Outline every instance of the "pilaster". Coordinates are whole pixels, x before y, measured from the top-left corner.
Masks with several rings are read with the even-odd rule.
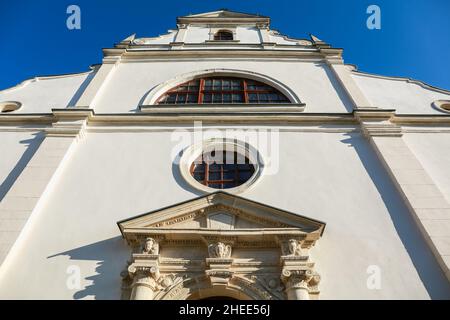
[[[116,64],[120,59],[120,55],[109,55],[104,58],[102,65],[98,69],[95,74],[92,80],[91,80],[79,99],[78,100],[75,105],[76,108],[88,108],[95,109],[95,100],[99,95],[109,79],[115,70]]]
[[[330,68],[345,91],[353,103],[355,110],[362,109],[376,109],[369,101],[351,76],[351,73],[347,66],[344,64],[341,57],[336,56],[335,58],[331,57],[327,57],[327,62]],[[321,52],[325,52],[333,49],[321,49]]]
[[[174,40],[175,43],[184,43],[186,35],[188,29],[188,25],[186,24],[178,24],[178,30]]]
[[[366,110],[364,111],[355,111],[355,116],[361,124],[362,131],[373,147],[403,198],[419,228],[445,274],[450,282],[450,205],[434,182],[402,138],[401,128],[390,121],[394,115],[394,111]]]
[[[92,112],[89,110],[75,110],[63,109],[61,110],[54,110],[55,123],[45,131],[46,136],[38,149],[3,199],[0,204],[0,264],[2,264],[14,244],[18,242],[19,235],[24,232],[24,228],[33,212],[38,211],[40,206],[44,201],[46,192],[57,178],[58,174],[64,165],[68,160],[70,153],[76,142],[82,135],[87,119]]]

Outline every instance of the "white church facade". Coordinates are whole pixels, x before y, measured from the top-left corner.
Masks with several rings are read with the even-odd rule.
[[[310,39],[293,39],[271,29],[269,17],[222,10],[177,18],[177,28],[157,37],[141,38],[132,35],[111,48],[103,49],[103,61],[84,73],[34,78],[0,92],[0,299],[130,299],[149,300],[221,298],[267,300],[352,299],[450,299],[450,92],[412,79],[387,77],[359,72],[355,66],[343,63],[343,49],[335,48],[311,34]]]

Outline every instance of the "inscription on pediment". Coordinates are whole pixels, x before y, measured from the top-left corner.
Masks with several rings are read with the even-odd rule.
[[[264,228],[275,228],[292,227],[279,221],[269,219],[245,212],[241,210],[221,205],[216,205],[210,207],[174,217],[148,225],[148,227],[159,228],[203,228],[228,230],[239,229]]]

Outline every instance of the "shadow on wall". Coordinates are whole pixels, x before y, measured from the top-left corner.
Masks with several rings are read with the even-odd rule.
[[[1,183],[0,188],[0,201],[2,201],[5,196],[11,188],[14,183],[31,159],[35,153],[38,149],[44,138],[44,134],[42,132],[33,134],[34,138],[23,140],[19,142],[26,145],[26,149],[14,167],[10,172],[3,182]]]
[[[125,269],[127,261],[130,256],[130,251],[121,236],[116,237],[97,242],[71,250],[63,252],[47,257],[49,259],[59,256],[69,256],[69,260],[73,260],[73,265],[77,265],[77,261],[96,261],[97,265],[95,270],[95,274],[84,278],[84,282],[88,283],[82,290],[76,291],[73,295],[73,299],[83,299],[87,297],[93,297],[98,300],[113,300],[121,299],[121,292],[122,280],[120,273]],[[83,277],[83,270],[80,275]]]
[[[183,189],[196,195],[196,196],[200,196],[205,195],[205,192],[196,189],[187,183],[186,181],[181,174],[180,169],[179,162],[180,164],[180,159],[184,150],[182,150],[176,157],[173,161],[172,164],[172,173],[173,177],[179,186],[183,188]]]
[[[66,107],[71,107],[75,106],[78,101],[84,92],[87,87],[90,83],[96,74],[98,72],[94,71],[89,74],[76,91],[73,97],[71,98]],[[85,106],[83,107],[87,107],[89,106]]]
[[[315,63],[315,66],[324,70],[332,86],[340,99],[349,113],[353,112],[353,104],[350,99],[348,95],[345,92],[342,86],[333,71],[327,66],[325,66],[321,63]]]
[[[395,228],[414,266],[428,293],[432,299],[449,299],[450,295],[450,288],[447,279],[438,264],[428,245],[427,245],[409,211],[394,184],[390,179],[388,174],[382,174],[385,170],[375,152],[371,147],[369,143],[359,135],[351,134],[347,134],[348,138],[340,141],[355,149],[361,161],[378,191],[389,213]]]

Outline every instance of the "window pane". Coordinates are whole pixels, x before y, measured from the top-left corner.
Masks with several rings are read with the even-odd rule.
[[[223,178],[225,180],[235,179],[235,175],[236,175],[234,170],[232,171],[224,171]]]
[[[229,160],[226,158],[225,157],[227,164],[224,164],[224,170],[229,171],[234,171],[235,169],[235,167],[234,160],[231,161],[231,159]]]
[[[184,94],[179,94],[178,93],[176,102],[177,104],[180,103],[185,103],[186,99],[186,95]]]
[[[242,89],[242,81],[240,80],[232,80],[232,88],[233,90],[237,90]]]
[[[249,171],[245,171],[243,172],[239,172],[239,180],[244,182],[251,178],[251,177],[253,174],[254,173]]]
[[[258,96],[260,102],[267,102],[268,100],[268,95],[264,93],[260,94]]]
[[[198,95],[190,94],[188,96],[188,103],[197,103],[198,101]]]
[[[233,188],[242,184],[249,180],[255,171],[254,166],[249,163],[249,159],[239,153],[228,151],[220,151],[220,154],[224,155],[225,164],[216,163],[216,162],[211,163],[211,161],[221,161],[216,159],[212,159],[211,157],[215,157],[218,153],[211,152],[205,153],[194,161],[194,167],[192,171],[192,177],[200,183],[216,189],[229,188]],[[240,158],[243,158],[242,164],[235,164],[235,160]],[[208,172],[203,172],[206,168]],[[201,162],[201,165],[196,163]]]
[[[231,94],[223,94],[223,102],[226,103],[230,103],[231,101]]]
[[[190,85],[188,89],[190,93],[191,92],[197,92],[199,90],[199,86],[197,85]]]
[[[233,33],[229,31],[218,31],[214,36],[214,40],[233,40]]]
[[[209,175],[208,180],[212,181],[213,180],[222,180],[221,177],[221,173],[219,172],[210,172]]]
[[[259,83],[258,85],[257,83],[256,89],[259,90],[270,90],[270,87],[269,87],[264,84]]]
[[[249,93],[248,96],[249,102],[257,102],[258,100],[257,94],[253,93]]]
[[[230,90],[231,88],[231,83],[229,79],[224,79],[223,82],[223,89],[226,90]]]
[[[220,91],[222,87],[222,81],[219,79],[214,79],[213,84],[213,90],[216,91]]]
[[[270,94],[269,95],[269,100],[272,101],[278,101],[278,94],[274,93]]]
[[[199,162],[202,160],[198,159],[193,163],[195,163],[194,172],[204,172],[205,166],[203,162]]]
[[[241,94],[232,94],[232,99],[233,103],[240,103],[244,102],[243,95]]]
[[[209,165],[209,170],[212,171],[220,171],[221,169],[221,164],[214,163]]]
[[[212,101],[212,95],[210,94],[204,94],[203,99],[203,103],[211,103]]]
[[[167,96],[167,98],[166,102],[171,104],[175,103],[176,97],[177,96],[173,94],[169,94],[171,95]]]
[[[222,101],[222,95],[220,94],[214,94],[213,97],[213,103],[221,103]]]
[[[241,163],[237,164],[237,167],[239,171],[248,171],[253,169],[253,165],[249,164],[248,164]],[[239,161],[237,162],[241,162],[243,161]]]
[[[194,177],[195,180],[199,181],[203,181],[204,179],[204,173],[194,173],[193,177]]]

